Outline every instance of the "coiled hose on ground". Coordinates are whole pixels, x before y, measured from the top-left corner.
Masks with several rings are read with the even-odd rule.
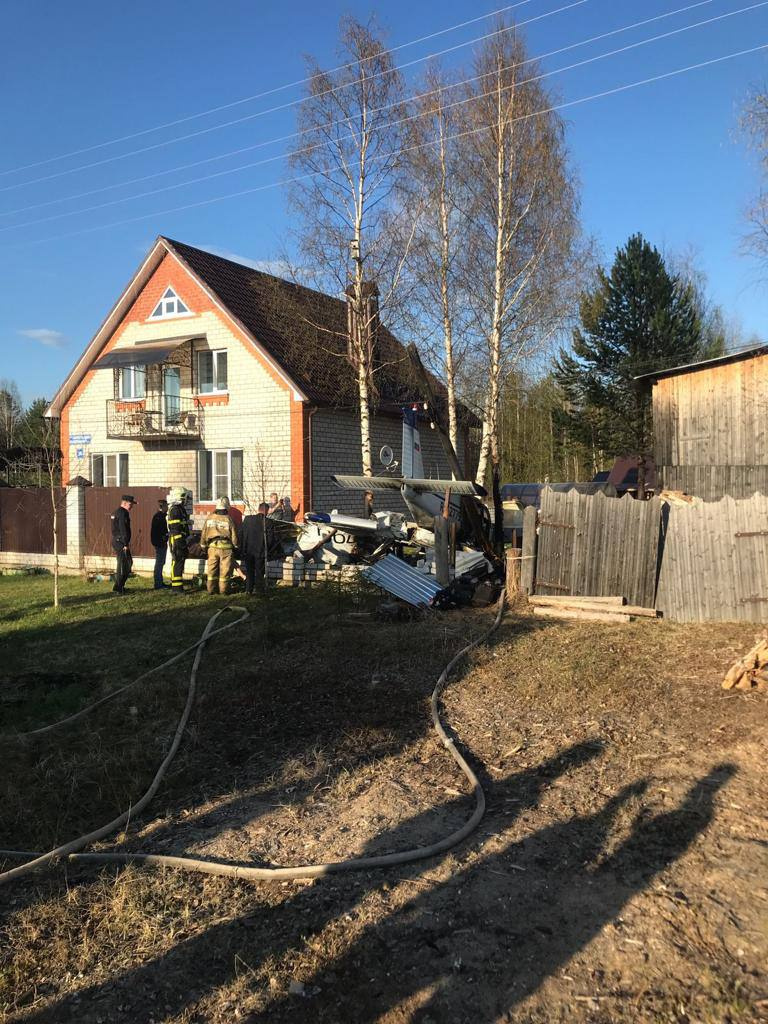
[[[20,878],[35,870],[61,860],[80,863],[136,863],[254,881],[269,881],[323,877],[330,874],[371,869],[421,860],[449,850],[463,840],[477,827],[485,812],[485,795],[477,777],[444,728],[439,715],[439,698],[455,665],[473,649],[486,641],[500,624],[504,609],[504,596],[502,592],[493,623],[486,632],[465,646],[450,660],[437,680],[431,696],[431,714],[433,725],[442,742],[469,782],[475,798],[475,810],[462,827],[433,844],[390,854],[293,867],[261,868],[197,858],[150,853],[80,852],[87,846],[113,833],[139,814],[151,801],[178,749],[195,700],[198,669],[206,643],[215,636],[242,623],[249,613],[244,609],[232,606],[221,609],[211,616],[199,641],[105,697],[57,723],[19,735],[32,736],[43,734],[80,718],[196,649],[185,705],[177,725],[171,745],[146,792],[130,810],[95,830],[45,853],[33,853],[26,851],[0,850],[0,858],[23,859],[27,862],[0,874],[0,884]],[[214,629],[214,624],[225,611],[241,613],[234,621]]]

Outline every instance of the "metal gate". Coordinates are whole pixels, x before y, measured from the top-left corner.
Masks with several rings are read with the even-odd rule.
[[[153,557],[154,551],[150,536],[151,520],[158,507],[158,499],[166,497],[168,488],[156,487],[90,487],[85,489],[85,554],[102,556],[113,554],[111,543],[111,516],[120,504],[122,494],[127,490],[138,499],[130,514],[132,535],[131,550],[135,557]]]

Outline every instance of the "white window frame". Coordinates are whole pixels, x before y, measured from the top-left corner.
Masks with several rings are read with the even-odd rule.
[[[180,298],[172,287],[169,284],[164,291],[154,309],[147,319],[150,320],[163,320],[189,316],[194,315],[187,305]],[[179,305],[183,306],[183,309],[178,309]]]
[[[197,353],[197,392],[201,395],[221,395],[228,394],[229,390],[229,366],[227,353],[228,349],[200,349]],[[212,356],[212,386],[211,390],[202,390],[201,357]],[[218,367],[219,359],[223,353],[226,360],[227,382],[227,386],[223,388],[217,388]]]
[[[146,395],[146,366],[141,366],[132,364],[120,368],[119,373],[118,392],[120,401],[140,401],[145,399]],[[140,379],[142,383],[140,394],[138,391],[137,383]],[[125,384],[130,381],[130,386],[126,389],[131,393],[126,394]]]
[[[130,467],[129,452],[110,452],[108,453],[91,453],[90,458],[91,479],[95,486],[112,487],[128,487],[130,478]],[[94,477],[94,464],[96,459],[102,459],[102,484],[95,484]],[[109,475],[108,470],[108,463],[109,459],[114,459],[114,475]],[[125,469],[125,478],[121,483],[121,469],[123,465]]]
[[[244,476],[244,454],[243,449],[205,449],[198,451],[197,468],[197,489],[200,503],[214,503],[222,495],[217,488],[216,457],[223,454],[227,455],[227,471],[226,488],[224,492],[233,502],[242,502],[244,498],[243,494],[232,494],[232,453],[240,453],[242,471]],[[203,497],[203,474],[201,470],[201,462],[204,457],[210,459],[210,486],[211,492],[210,497]],[[244,491],[244,478],[242,484]]]

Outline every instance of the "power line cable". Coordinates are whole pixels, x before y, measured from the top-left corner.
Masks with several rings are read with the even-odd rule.
[[[162,148],[243,123],[263,116],[299,105],[303,102],[303,98],[295,100],[225,122],[123,153],[29,180],[0,187],[0,192],[5,192],[55,179]],[[394,73],[423,62],[446,54],[503,33],[517,30],[525,26],[590,2],[590,0],[574,0],[564,6],[518,23],[494,31],[403,64],[398,67],[370,76],[369,81],[386,74]],[[341,85],[317,94],[317,96],[327,95],[349,87],[355,83],[342,83]]]
[[[311,77],[305,77],[255,94],[145,129],[31,163],[1,171],[0,177],[26,170],[124,142],[158,131],[163,130],[241,105],[311,82]],[[394,53],[489,18],[506,13],[516,8],[532,2],[532,0],[518,0],[518,2],[442,29],[388,49],[388,53]],[[373,58],[364,58],[331,69],[327,74],[334,74],[358,65]]]
[[[128,224],[198,208],[283,186],[318,176],[322,172],[315,171],[305,174],[174,207],[60,235],[16,243],[12,247],[29,244],[45,244]],[[767,50],[768,42],[753,47],[737,51],[596,93],[539,110],[509,120],[509,124],[585,104],[590,102],[722,63],[729,60]],[[447,137],[445,142],[487,131],[490,125],[483,125]],[[438,144],[430,141],[401,149],[392,155],[398,155]]]
[[[0,217],[7,217],[61,203],[84,198],[192,168],[290,140],[299,136],[301,132],[297,131],[282,136],[163,170],[71,195],[28,205],[0,213]],[[714,0],[698,0],[695,3],[620,27],[527,59],[504,69],[509,70],[537,61],[541,61],[601,40],[675,16],[712,3]],[[444,85],[444,92],[477,80],[479,76]],[[744,8],[685,28],[697,27],[753,8]],[[413,102],[435,94],[441,90],[434,89],[411,97],[404,102]],[[396,101],[370,111],[376,114],[397,105],[402,101]],[[332,123],[329,127],[343,122],[338,121]]]
[[[68,211],[0,228],[1,233],[88,213],[196,184],[258,167],[294,156],[300,153],[310,152],[329,146],[329,142],[320,142],[286,154],[280,154],[195,178],[149,190],[130,196],[121,197],[77,210]],[[721,20],[768,6],[768,0],[760,0],[750,6],[659,34],[589,58],[564,67],[555,69],[514,83],[515,87],[522,86],[602,60]],[[430,111],[420,111],[395,120],[380,126],[380,131],[398,126],[425,116],[429,116]],[[478,96],[471,96],[446,105],[441,109],[449,110],[495,94],[496,89]],[[538,59],[537,57],[505,67],[499,71],[509,71]],[[323,126],[325,130],[346,123],[347,119],[341,119]],[[356,133],[352,132],[333,141],[340,142],[357,137]],[[391,105],[371,110],[372,114],[389,108]],[[488,76],[480,75],[466,81],[472,82]],[[421,96],[434,95],[434,90]],[[411,101],[422,97],[414,96]],[[294,133],[290,138],[302,133]]]

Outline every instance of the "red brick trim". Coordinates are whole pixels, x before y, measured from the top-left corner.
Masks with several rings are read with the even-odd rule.
[[[60,422],[60,432],[59,443],[62,454],[61,475],[62,482],[70,479],[70,465],[69,422],[69,410],[67,404],[61,409]]]
[[[294,509],[302,515],[309,511],[310,495],[310,476],[311,470],[309,456],[309,418],[312,408],[306,403],[292,399],[290,407],[290,442],[291,464],[291,496]]]
[[[195,395],[196,403],[203,406],[225,406],[229,404],[229,394],[208,394],[204,395]]]

